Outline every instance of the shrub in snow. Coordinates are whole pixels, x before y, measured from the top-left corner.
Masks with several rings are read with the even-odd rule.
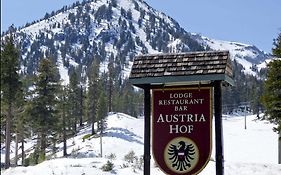
[[[104,171],[112,171],[113,170],[114,164],[110,161],[108,160],[106,164],[105,164],[100,168]]]
[[[143,168],[144,160],[142,156],[139,158],[137,157],[135,160],[134,164],[133,165],[133,171],[135,172],[136,169],[142,170]]]
[[[135,159],[136,161],[137,157],[138,156],[136,156],[134,151],[130,151],[129,153],[124,156],[124,160],[129,163],[133,163]]]
[[[111,159],[111,161],[116,159],[116,154],[112,153],[108,156],[107,157],[110,161]]]
[[[76,158],[78,157],[79,152],[78,152],[80,149],[79,145],[77,148],[73,148],[71,153],[71,157]]]
[[[130,151],[129,153],[124,156],[124,161],[125,159],[126,163],[122,165],[122,168],[126,168],[130,166],[131,166],[134,172],[136,172],[137,169],[140,170],[143,168],[143,164],[144,162],[143,157],[138,158],[135,154],[135,152],[134,151]]]

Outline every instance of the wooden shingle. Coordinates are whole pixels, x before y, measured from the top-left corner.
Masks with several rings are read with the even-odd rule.
[[[129,79],[134,85],[143,84],[163,83],[167,82],[171,83],[181,81],[195,81],[220,80],[224,81],[229,84],[233,84],[232,79],[233,76],[231,63],[228,51],[205,51],[203,52],[189,52],[185,53],[165,54],[143,55],[135,57],[131,72]]]

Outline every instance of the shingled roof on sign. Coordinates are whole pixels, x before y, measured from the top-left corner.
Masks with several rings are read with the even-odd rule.
[[[226,83],[232,85],[233,83],[232,76],[232,68],[230,59],[228,51],[205,51],[203,52],[191,52],[183,53],[165,54],[143,55],[135,57],[131,72],[129,79],[133,85],[154,84],[174,83],[185,82],[199,82],[220,80]]]

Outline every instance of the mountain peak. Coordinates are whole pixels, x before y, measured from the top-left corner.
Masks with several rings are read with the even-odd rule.
[[[18,41],[21,51],[21,60],[22,73],[27,74],[33,74],[36,70],[39,60],[44,57],[51,57],[56,60],[60,68],[64,80],[69,79],[67,74],[75,68],[85,76],[89,66],[97,58],[101,64],[101,71],[107,71],[107,65],[111,59],[115,61],[115,65],[119,71],[117,73],[124,77],[128,74],[132,60],[135,55],[143,54],[175,52],[200,51],[208,49],[215,50],[229,50],[233,59],[237,59],[239,63],[245,60],[251,64],[259,64],[270,56],[253,46],[232,42],[215,40],[185,31],[174,19],[152,8],[144,0],[86,0],[81,3],[77,2],[67,7],[66,6],[59,10],[50,14],[46,14],[44,18],[27,26],[20,29],[16,32],[16,40]]]
[[[115,66],[119,66],[120,74],[125,75],[134,56],[141,54],[165,52],[181,52],[202,50],[206,49],[195,40],[191,38],[190,34],[181,28],[177,22],[163,13],[157,11],[141,0],[90,0],[88,1],[78,2],[69,7],[65,7],[60,10],[49,15],[48,14],[41,20],[18,30],[16,34],[21,50],[22,54],[21,58],[22,72],[28,74],[33,74],[36,69],[39,60],[44,57],[53,57],[58,63],[63,72],[70,71],[76,67],[82,71],[87,72],[88,67],[94,59],[99,59],[102,65],[101,67],[104,72],[110,59],[115,60]]]

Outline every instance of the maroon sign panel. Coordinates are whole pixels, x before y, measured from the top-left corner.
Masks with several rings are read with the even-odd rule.
[[[212,87],[206,87],[196,88],[192,87],[171,88],[157,89],[152,90],[153,105],[152,110],[153,114],[152,123],[153,132],[152,133],[153,154],[155,159],[161,170],[168,174],[173,175],[182,174],[180,175],[198,174],[207,164],[211,154],[211,146],[212,140],[211,136],[212,108]]]

